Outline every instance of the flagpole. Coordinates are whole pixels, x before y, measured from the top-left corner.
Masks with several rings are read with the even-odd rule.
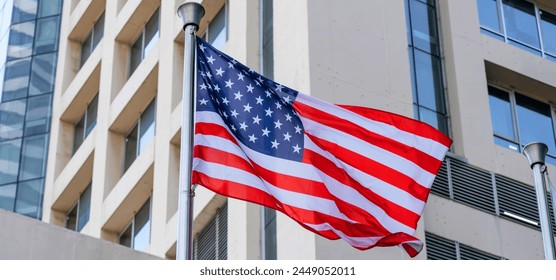
[[[192,260],[192,242],[193,202],[194,192],[191,184],[192,174],[192,156],[194,132],[195,120],[195,105],[196,101],[195,78],[196,52],[196,33],[201,19],[204,15],[204,9],[201,4],[193,2],[188,2],[179,6],[177,13],[182,20],[185,38],[184,39],[184,59],[182,109],[182,117],[181,140],[178,210],[178,231],[176,249],[176,259],[181,260]]]
[[[556,256],[554,237],[552,226],[549,213],[549,208],[546,193],[545,181],[542,172],[543,168],[546,168],[545,163],[545,159],[548,149],[546,144],[538,142],[530,143],[525,146],[523,152],[527,158],[532,168],[535,184],[541,229],[541,233],[543,241],[545,257],[546,260],[554,260]]]

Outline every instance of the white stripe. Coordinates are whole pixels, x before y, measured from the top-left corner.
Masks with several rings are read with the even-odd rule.
[[[415,197],[409,193],[395,186],[381,180],[369,174],[365,173],[354,167],[336,158],[316,145],[308,138],[305,142],[305,149],[308,149],[330,160],[339,168],[344,169],[349,176],[360,184],[383,198],[388,200],[421,216],[425,203],[425,202]]]
[[[392,139],[398,142],[415,148],[441,161],[443,160],[447,150],[446,146],[431,139],[414,134],[400,129],[392,125],[366,118],[362,116],[338,106],[334,105],[304,94],[298,94],[296,101],[297,102],[310,106],[358,125],[368,130]]]
[[[421,185],[430,188],[435,176],[419,166],[417,164],[389,151],[370,144],[358,138],[352,136],[346,133],[306,118],[301,118],[301,120],[307,133],[335,144],[339,144],[350,147],[350,150],[371,160],[378,162],[383,165],[394,169],[406,175],[414,180]]]
[[[352,246],[364,248],[368,247],[373,246],[384,236],[378,237],[371,237],[373,236],[365,237],[354,237],[347,235],[340,230],[333,227],[327,223],[317,224],[313,224],[303,223],[307,226],[317,231],[325,231],[330,230],[340,237]]]
[[[271,195],[284,204],[303,209],[322,213],[352,223],[357,223],[343,214],[336,206],[334,201],[322,198],[291,191],[282,189],[275,186],[249,172],[236,168],[216,163],[208,162],[198,158],[193,159],[195,170],[210,177],[222,180],[226,180],[254,187]]]

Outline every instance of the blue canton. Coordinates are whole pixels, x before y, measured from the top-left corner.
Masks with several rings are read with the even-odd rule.
[[[197,50],[198,69],[197,76],[197,111],[210,111],[217,112],[234,135],[241,143],[251,149],[264,154],[290,160],[301,161],[303,152],[303,125],[292,105],[297,96],[298,92],[266,78],[221,52],[217,50],[201,39],[197,38],[198,45]]]

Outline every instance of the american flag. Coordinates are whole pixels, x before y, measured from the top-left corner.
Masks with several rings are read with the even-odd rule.
[[[329,239],[343,239],[352,246],[362,250],[378,246],[402,246],[412,258],[423,248],[422,242],[413,236],[434,179],[451,142],[449,138],[426,124],[394,114],[362,107],[333,105],[294,90],[264,77],[197,38],[197,93],[193,169],[193,182],[223,195],[256,203],[281,211],[307,229]]]

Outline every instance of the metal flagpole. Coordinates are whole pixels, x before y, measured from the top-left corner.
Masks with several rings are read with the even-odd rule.
[[[181,260],[192,260],[192,240],[193,202],[194,192],[191,184],[192,174],[192,160],[195,117],[195,105],[196,101],[195,78],[196,52],[196,33],[201,19],[204,15],[204,9],[201,4],[193,2],[188,2],[183,4],[178,8],[177,13],[183,22],[183,28],[185,33],[184,44],[184,67],[182,105],[182,117],[181,140],[179,188],[178,225],[178,232],[176,250],[176,259]]]
[[[525,146],[523,152],[527,158],[533,170],[533,173],[535,184],[541,229],[541,233],[543,240],[545,259],[550,260],[554,260],[556,256],[554,237],[552,226],[549,213],[549,206],[547,201],[545,181],[542,172],[543,168],[546,168],[545,163],[545,159],[548,149],[546,144],[538,142],[530,143]]]

